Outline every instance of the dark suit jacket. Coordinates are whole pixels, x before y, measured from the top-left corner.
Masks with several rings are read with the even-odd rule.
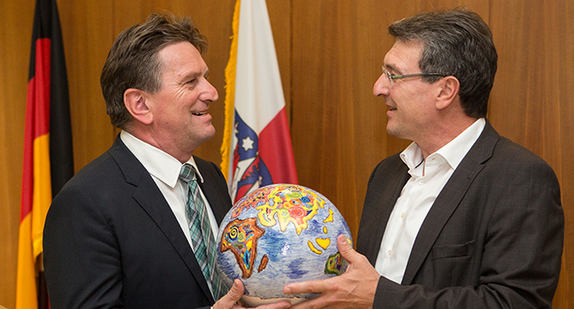
[[[563,244],[564,217],[561,205],[559,185],[553,170],[541,159],[522,147],[500,136],[487,121],[485,129],[477,141],[462,161],[433,204],[415,240],[401,286],[381,276],[373,308],[549,308],[558,282]],[[386,224],[397,199],[410,176],[406,166],[397,154],[382,161],[374,170],[369,181],[357,242],[357,250],[366,256],[373,265],[376,261]]]
[[[113,146],[105,153],[85,167],[74,176],[54,199],[47,216],[44,231],[44,264],[50,302],[53,309],[90,308],[192,308],[212,305],[214,301],[193,253],[173,213],[151,176],[118,137]],[[194,158],[205,182],[200,185],[219,224],[231,206],[225,179],[214,163]]]

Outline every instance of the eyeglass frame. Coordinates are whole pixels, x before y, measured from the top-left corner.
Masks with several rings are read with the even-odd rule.
[[[412,77],[429,76],[436,76],[445,77],[449,75],[447,75],[439,73],[419,73],[409,74],[399,75],[395,75],[389,72],[385,67],[386,66],[382,66],[383,74],[385,74],[390,82],[392,88],[394,84],[393,80],[401,79],[406,78]]]

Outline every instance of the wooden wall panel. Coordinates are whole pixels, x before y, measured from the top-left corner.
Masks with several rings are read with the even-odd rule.
[[[10,308],[14,307],[19,224],[20,218],[20,194],[23,154],[25,109],[26,103],[26,93],[28,77],[32,27],[34,9],[31,0],[2,0],[0,6],[0,169],[0,304]]]
[[[546,160],[553,168],[561,183],[563,205],[566,223],[566,235],[560,284],[554,300],[554,308],[570,308],[574,306],[573,298],[574,286],[571,282],[574,277],[574,271],[572,267],[574,250],[574,213],[571,208],[574,202],[574,177],[572,173],[574,165],[569,159],[574,151],[574,79],[574,40],[571,35],[574,31],[574,23],[571,17],[574,13],[574,1],[557,1],[549,2],[513,0],[492,2],[491,26],[499,55],[499,67],[490,103],[489,119],[501,134],[526,147]]]
[[[574,1],[567,1],[555,6],[546,19],[551,24],[552,32],[552,41],[547,49],[555,51],[548,59],[553,62],[552,68],[557,76],[557,85],[548,90],[552,97],[549,101],[559,105],[559,114],[553,115],[554,119],[560,122],[559,131],[548,133],[559,135],[559,145],[548,145],[548,150],[560,151],[560,162],[550,162],[560,177],[563,207],[565,214],[565,241],[561,277],[554,303],[555,308],[574,308],[574,211],[572,207],[574,203],[574,162],[571,158],[574,153],[574,51],[574,19]]]
[[[69,86],[75,168],[77,171],[105,151],[113,142],[113,128],[105,111],[105,104],[101,92],[99,81],[101,71],[110,46],[106,43],[113,40],[111,17],[112,5],[112,0],[88,0],[84,1],[60,0],[58,2],[67,66]]]

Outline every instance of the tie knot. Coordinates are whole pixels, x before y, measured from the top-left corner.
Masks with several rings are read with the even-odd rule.
[[[188,183],[196,179],[196,174],[195,170],[193,166],[187,163],[182,166],[180,171],[179,178],[180,179],[185,182]]]

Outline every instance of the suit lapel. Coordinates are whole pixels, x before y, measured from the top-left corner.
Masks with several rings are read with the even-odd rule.
[[[221,205],[226,205],[225,203],[220,201],[219,195],[216,191],[212,186],[207,186],[203,183],[199,183],[200,187],[211,207],[213,213],[215,217],[218,224],[220,224],[227,213],[227,210],[222,207],[218,207]],[[203,178],[206,179],[208,178]]]
[[[375,265],[385,229],[392,210],[404,186],[410,177],[407,167],[402,162],[398,155],[388,158],[397,162],[382,167],[379,165],[370,178],[365,201],[363,216],[361,219],[357,241],[357,250],[366,256],[373,266]]]
[[[499,136],[491,125],[487,122],[482,134],[461,162],[434,202],[418,233],[410,255],[403,279],[402,284],[407,285],[411,284],[415,276],[428,255],[446,223],[452,214],[459,205],[468,189],[476,177],[484,167],[483,163],[489,159],[499,138]]]
[[[110,154],[114,159],[124,174],[126,181],[137,187],[134,191],[133,197],[156,224],[163,233],[185,263],[187,267],[196,279],[205,294],[212,298],[211,293],[193,252],[175,217],[163,195],[147,171],[143,166],[128,149],[118,136],[113,146],[110,150]]]

